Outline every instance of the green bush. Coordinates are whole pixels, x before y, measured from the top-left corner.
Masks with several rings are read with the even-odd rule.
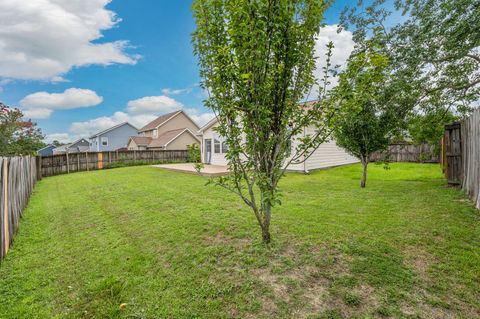
[[[187,162],[192,163],[201,163],[201,153],[199,145],[194,143],[195,144],[187,145]]]

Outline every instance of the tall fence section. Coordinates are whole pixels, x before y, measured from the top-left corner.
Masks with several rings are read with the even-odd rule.
[[[460,185],[474,202],[477,208],[480,209],[480,109],[476,109],[470,117],[464,120],[445,127],[445,134],[442,143],[442,164],[445,175],[449,183],[455,185]]]
[[[37,179],[37,169],[35,157],[25,156],[27,157],[20,157],[6,158],[0,157],[0,188],[1,192],[0,211],[0,261],[6,256],[15,234],[18,230],[20,219],[27,204]]]
[[[143,150],[141,151],[123,151],[101,152],[82,152],[78,153],[62,154],[44,157],[39,158],[41,175],[43,177],[63,174],[82,171],[87,171],[107,168],[125,164],[125,165],[143,163],[147,164],[162,163],[187,162],[188,150]]]
[[[386,159],[390,162],[403,162],[426,163],[439,163],[439,156],[435,153],[435,145],[423,144],[418,145],[404,142],[405,143],[394,143],[389,145],[388,149],[384,152],[376,152],[371,155],[370,160],[375,162],[378,161],[382,161]]]

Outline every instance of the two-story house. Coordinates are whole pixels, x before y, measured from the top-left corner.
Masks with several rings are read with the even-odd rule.
[[[183,111],[177,111],[162,115],[139,130],[139,136],[131,136],[127,146],[128,150],[187,150],[187,145],[194,144],[200,144],[200,141],[195,134],[199,129],[198,125]]]
[[[90,145],[90,151],[94,152],[113,151],[123,148],[127,147],[130,137],[138,134],[138,129],[129,123],[128,122],[124,122],[103,131],[97,133],[89,137]]]

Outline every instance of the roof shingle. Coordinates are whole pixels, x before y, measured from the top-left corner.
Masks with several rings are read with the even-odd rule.
[[[178,111],[177,111],[162,115],[139,130],[139,132],[142,132],[152,130],[161,125],[174,116],[180,112],[182,111],[180,110]]]
[[[151,137],[135,136],[134,136],[130,138],[139,146],[145,146],[149,145],[152,139]]]

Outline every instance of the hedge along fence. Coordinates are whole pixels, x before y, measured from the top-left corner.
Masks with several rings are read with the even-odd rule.
[[[41,176],[49,176],[72,173],[73,172],[87,171],[114,167],[143,164],[155,164],[181,162],[187,162],[188,154],[188,150],[144,150],[142,151],[123,151],[101,152],[89,152],[71,153],[42,157],[39,158]]]
[[[20,219],[27,204],[37,179],[37,169],[35,157],[27,156],[25,157],[16,157],[8,158],[0,157],[0,187],[1,191],[0,212],[0,261],[5,257],[13,240],[14,235],[18,230]]]
[[[382,161],[386,159],[390,162],[404,162],[427,163],[439,163],[439,155],[435,155],[435,145],[423,144],[418,145],[410,143],[394,143],[388,146],[387,151],[383,152],[376,152],[371,155],[370,160],[375,162],[376,161]]]

